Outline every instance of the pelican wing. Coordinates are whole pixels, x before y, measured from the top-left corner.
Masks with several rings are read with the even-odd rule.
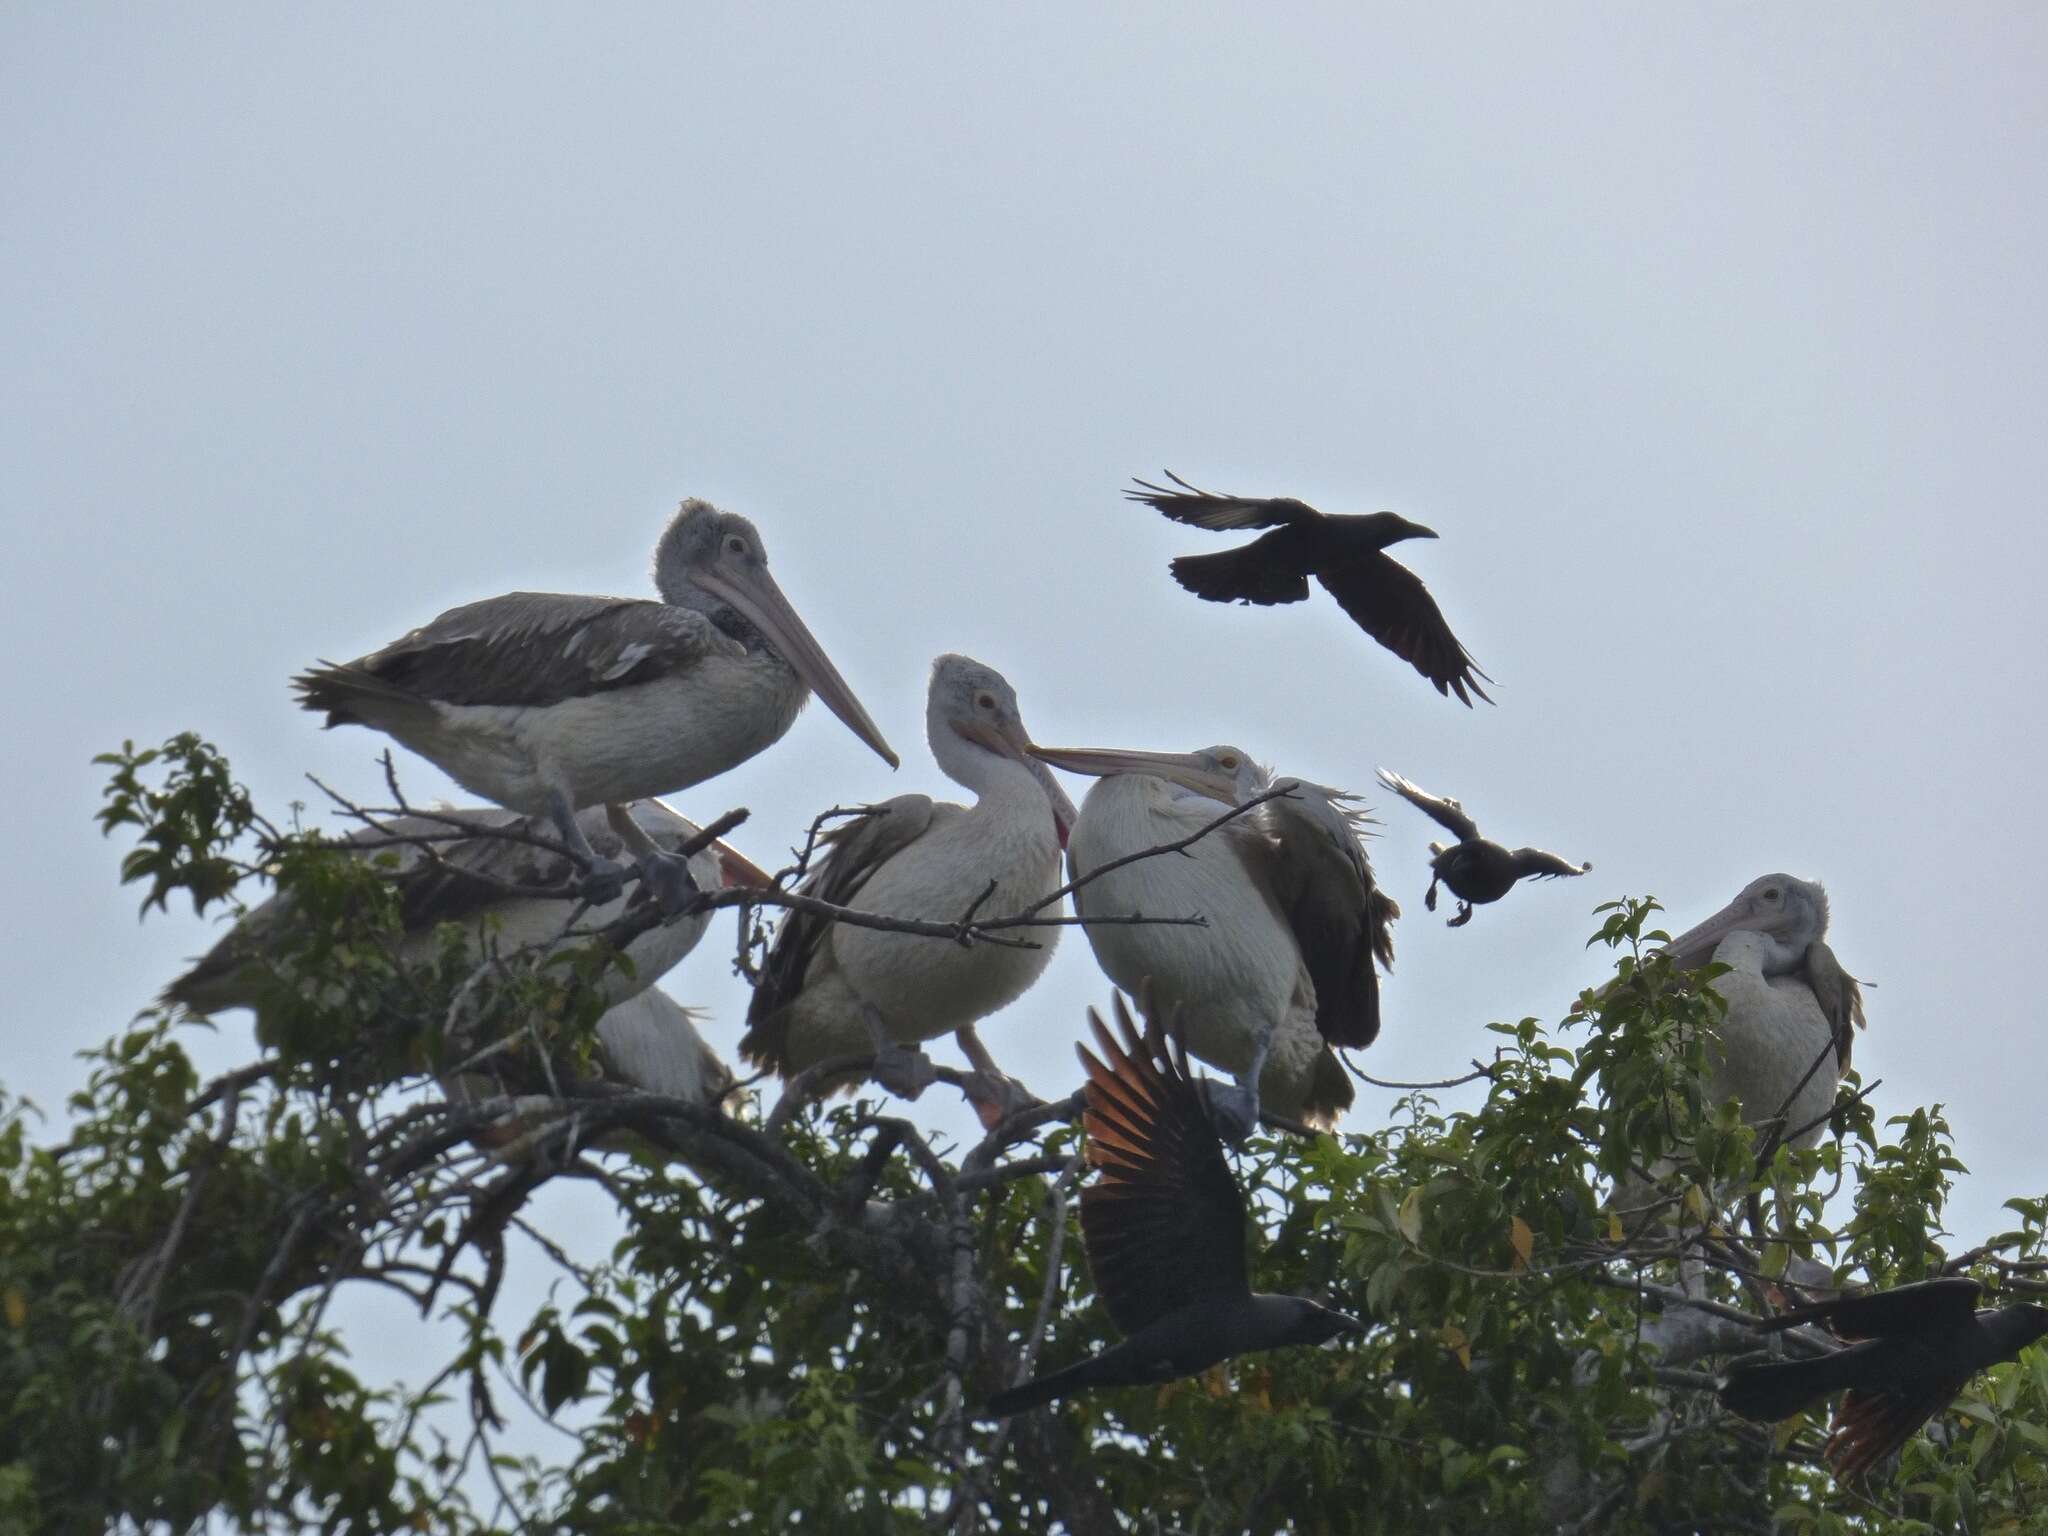
[[[1177,1028],[1169,1038],[1154,1026],[1141,1039],[1122,998],[1117,996],[1115,1036],[1091,1008],[1089,1017],[1101,1056],[1077,1046],[1087,1077],[1084,1123],[1088,1158],[1099,1176],[1081,1195],[1082,1235],[1098,1291],[1117,1326],[1128,1335],[1193,1302],[1212,1297],[1245,1297],[1249,1291],[1245,1247],[1246,1203],[1226,1162],[1201,1090],[1191,1078]]]
[[[1825,941],[1815,940],[1807,946],[1806,961],[1808,983],[1833,1031],[1839,1067],[1846,1072],[1850,1067],[1855,1030],[1866,1025],[1860,985],[1857,979],[1848,974]]]
[[[1391,920],[1399,915],[1399,907],[1378,890],[1358,832],[1363,814],[1343,807],[1353,797],[1296,779],[1282,779],[1272,785],[1289,793],[1260,807],[1263,824],[1273,835],[1275,850],[1268,869],[1276,898],[1287,919],[1316,990],[1318,1031],[1333,1045],[1354,1048],[1370,1046],[1380,1029],[1376,959],[1392,964]]]
[[[1298,499],[1242,497],[1200,490],[1169,471],[1164,472],[1173,483],[1172,488],[1133,478],[1136,489],[1126,488],[1126,497],[1154,508],[1175,521],[1216,531],[1223,531],[1310,524],[1324,515]]]
[[[1469,707],[1472,693],[1491,703],[1476,679],[1486,677],[1454,635],[1424,583],[1414,573],[1382,553],[1371,550],[1319,568],[1316,577],[1360,628],[1383,646],[1411,664],[1445,696],[1454,694]]]
[[[929,795],[908,794],[865,808],[859,816],[840,823],[819,839],[820,856],[796,892],[838,906],[848,906],[887,861],[925,833],[937,809]],[[834,926],[831,918],[791,909],[784,915],[750,1000],[747,1033],[739,1045],[744,1056],[776,1066],[784,1058],[787,1027],[784,1013],[802,992],[813,962]]]
[[[351,698],[365,694],[450,705],[540,706],[642,683],[686,669],[712,655],[743,656],[745,648],[699,612],[659,601],[558,594],[513,593],[454,608],[379,650],[348,664],[318,666],[294,680],[304,708],[328,711],[330,725],[357,721]]]
[[[1433,796],[1399,774],[1383,768],[1377,772],[1380,782],[1429,816],[1461,842],[1474,840],[1480,836],[1476,823],[1456,799]]]
[[[1576,864],[1548,850],[1524,847],[1513,851],[1514,868],[1518,878],[1551,878],[1580,876],[1590,870],[1590,864]]]

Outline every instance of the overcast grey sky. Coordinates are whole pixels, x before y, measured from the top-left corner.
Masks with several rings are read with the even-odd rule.
[[[1557,1016],[1605,962],[1581,949],[1596,901],[1654,891],[1683,927],[1777,868],[1828,882],[1843,962],[1877,984],[1857,1057],[1884,1112],[1945,1102],[1973,1176],[1952,1211],[1964,1239],[2000,1226],[1999,1199],[2040,1191],[2041,692],[2048,431],[2048,13],[2037,7],[1205,7],[1021,8],[8,7],[0,18],[0,463],[9,559],[0,636],[15,667],[6,983],[14,1014],[0,1081],[54,1105],[80,1075],[71,1053],[118,1028],[215,929],[184,914],[141,925],[94,825],[100,749],[192,727],[217,740],[269,808],[308,794],[304,772],[373,795],[376,735],[321,731],[286,692],[296,667],[362,652],[454,603],[513,589],[645,593],[650,545],[679,498],[701,494],[759,521],[781,582],[906,760],[894,776],[819,707],[754,763],[674,798],[692,816],[751,806],[740,846],[771,865],[818,808],[944,784],[919,739],[930,657],[964,650],[1007,673],[1041,742],[1186,748],[1228,739],[1304,777],[1364,789],[1381,763],[1464,800],[1490,832],[1594,861],[1589,879],[1523,890],[1455,933],[1421,910],[1429,823],[1392,804],[1373,860],[1408,912],[1371,1072],[1435,1078],[1488,1047],[1487,1020]],[[1395,508],[1443,534],[1404,550],[1498,686],[1499,708],[1466,712],[1362,639],[1327,600],[1262,612],[1198,604],[1166,577],[1169,555],[1222,545],[1117,499],[1119,484],[1165,466],[1221,489],[1301,495],[1332,511]],[[998,1058],[1045,1093],[1072,1086],[1071,1040],[1108,987],[1073,934],[1038,989],[982,1030]],[[729,1055],[744,1010],[725,922],[666,983]],[[221,1065],[252,1049],[234,1017],[204,1058]],[[1369,1093],[1344,1128],[1383,1124],[1390,1095]],[[964,1123],[938,1090],[916,1112],[938,1126]],[[456,793],[408,759],[414,795]]]

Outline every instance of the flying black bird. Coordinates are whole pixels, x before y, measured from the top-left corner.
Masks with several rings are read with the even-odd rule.
[[[1433,880],[1425,898],[1425,908],[1435,911],[1437,883],[1445,883],[1459,900],[1459,913],[1447,926],[1458,927],[1470,922],[1474,905],[1498,901],[1522,878],[1550,878],[1581,875],[1591,870],[1590,863],[1574,865],[1555,853],[1528,847],[1511,850],[1480,836],[1476,823],[1456,799],[1434,797],[1396,773],[1381,768],[1378,775],[1381,782],[1451,832],[1459,840],[1453,844],[1431,843]]]
[[[1090,1021],[1104,1060],[1077,1046],[1087,1077],[1084,1123],[1088,1156],[1099,1176],[1080,1196],[1083,1240],[1100,1296],[1126,1339],[1097,1355],[994,1395],[985,1411],[1003,1417],[1091,1387],[1162,1382],[1194,1374],[1233,1356],[1290,1345],[1322,1343],[1344,1332],[1363,1333],[1365,1324],[1308,1298],[1254,1293],[1248,1285],[1245,1245],[1246,1204],[1209,1117],[1206,1097],[1190,1076],[1176,1021],[1170,1044],[1154,1022],[1141,1040],[1120,994],[1114,1008],[1121,1043],[1091,1008]]]
[[[1983,1288],[1973,1278],[1950,1277],[1825,1302],[1781,1314],[1764,1325],[1773,1331],[1822,1320],[1851,1345],[1817,1359],[1733,1366],[1719,1394],[1724,1407],[1744,1417],[1765,1422],[1788,1418],[1835,1391],[1848,1390],[1830,1428],[1825,1454],[1838,1480],[1860,1476],[1897,1450],[1928,1420],[1948,1406],[1975,1372],[2016,1357],[2027,1345],[2048,1334],[2048,1308],[2023,1303],[1983,1312],[1975,1309]]]
[[[1387,511],[1366,515],[1325,515],[1298,499],[1239,497],[1204,491],[1166,471],[1177,490],[1141,480],[1124,494],[1180,522],[1217,531],[1266,528],[1274,530],[1242,547],[1218,553],[1177,557],[1170,564],[1175,579],[1187,590],[1208,601],[1269,605],[1299,602],[1309,597],[1308,577],[1314,575],[1362,631],[1412,665],[1444,695],[1454,694],[1469,707],[1472,694],[1491,702],[1475,678],[1487,678],[1457,640],[1421,579],[1383,553],[1387,546],[1410,538],[1437,538],[1435,531]]]

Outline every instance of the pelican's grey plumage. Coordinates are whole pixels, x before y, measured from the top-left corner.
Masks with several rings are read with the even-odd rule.
[[[473,791],[522,814],[549,816],[589,873],[589,895],[602,902],[617,895],[624,869],[588,844],[574,812],[684,789],[744,762],[786,734],[811,690],[893,768],[897,758],[768,572],[764,546],[751,521],[694,499],[683,502],[657,544],[653,566],[659,600],[519,592],[459,606],[375,652],[341,665],[323,664],[294,679],[304,708],[327,713],[327,725],[358,723],[386,732]],[[686,902],[690,889],[675,861],[642,851],[639,868],[672,911]]]
[[[1060,852],[1076,812],[1050,772],[1033,759],[1013,688],[998,672],[966,656],[944,655],[935,660],[928,693],[927,732],[933,756],[944,773],[979,796],[973,806],[936,802],[923,795],[898,796],[823,838],[823,856],[799,889],[803,894],[864,911],[909,919],[958,921],[971,909],[992,916],[1025,908],[1058,889]],[[792,910],[784,918],[752,999],[742,1053],[788,1078],[831,1056],[874,1050],[884,1085],[913,1097],[924,1085],[930,1064],[903,1046],[955,1032],[992,1096],[976,1102],[983,1113],[1013,1092],[973,1033],[975,1022],[1019,997],[1043,973],[1059,934],[1057,926],[1029,931],[1037,947],[965,946],[933,938],[850,925]]]
[[[577,903],[528,893],[538,888],[566,886],[574,872],[570,861],[545,846],[516,837],[462,834],[463,829],[542,837],[552,824],[492,807],[470,807],[384,820],[350,834],[339,846],[355,857],[380,860],[397,887],[401,933],[396,959],[407,967],[432,961],[443,924],[459,924],[475,957],[540,954],[587,941],[563,930]],[[608,1078],[655,1093],[707,1102],[730,1087],[731,1075],[696,1033],[690,1012],[649,988],[695,947],[710,923],[709,910],[649,926],[625,945],[630,966],[607,968],[597,984],[609,1007],[596,1023],[600,1066]],[[274,988],[300,986],[281,959],[307,918],[290,895],[279,895],[251,910],[199,961],[165,990],[164,1001],[202,1015],[244,1007],[255,1013],[258,1039],[272,1039],[271,1008],[280,1000]],[[714,842],[688,859],[690,878],[701,889],[770,884],[768,876],[724,842]],[[626,806],[639,837],[671,855],[700,833],[696,825],[652,799]],[[623,842],[603,810],[594,807],[579,814],[580,829],[601,855],[617,854]],[[607,926],[639,899],[637,894],[586,910],[577,924],[578,934]],[[471,1074],[443,1081],[452,1098],[473,1099],[493,1092],[488,1076]]]
[[[1474,906],[1499,900],[1521,879],[1579,876],[1591,870],[1590,862],[1576,865],[1548,850],[1526,847],[1511,850],[1480,835],[1476,822],[1456,799],[1430,795],[1399,774],[1382,768],[1377,775],[1382,783],[1444,827],[1458,840],[1451,844],[1431,842],[1433,879],[1424,900],[1426,909],[1435,911],[1439,881],[1449,887],[1459,902],[1458,914],[1446,924],[1456,928],[1470,922]]]
[[[1391,966],[1395,903],[1376,887],[1348,796],[1294,778],[1275,780],[1242,749],[1221,744],[1191,754],[1047,747],[1036,755],[1058,767],[1098,778],[1085,797],[1069,848],[1070,875],[1078,880],[1116,860],[1189,837],[1229,810],[1273,789],[1286,794],[1224,824],[1177,854],[1144,859],[1112,869],[1076,889],[1074,900],[1081,916],[1204,917],[1207,925],[1103,924],[1086,928],[1096,958],[1116,985],[1135,995],[1149,987],[1155,1006],[1182,1012],[1190,1052],[1234,1075],[1236,1092],[1218,1095],[1220,1129],[1237,1141],[1249,1134],[1262,1107],[1325,1125],[1352,1101],[1353,1089],[1332,1048],[1369,1046],[1381,1027],[1376,961]]]
[[[1733,1097],[1742,1105],[1746,1122],[1762,1125],[1781,1120],[1799,1146],[1816,1140],[1842,1074],[1849,1069],[1855,1028],[1865,1024],[1859,984],[1842,967],[1825,941],[1829,922],[1828,899],[1822,885],[1777,872],[1751,881],[1727,907],[1671,941],[1664,952],[1676,967],[1693,968],[1714,960],[1732,968],[1709,983],[1728,1004],[1722,1027],[1722,1050],[1708,1094],[1713,1103]]]
[[[1434,531],[1387,511],[1364,515],[1329,515],[1290,497],[1243,497],[1203,491],[1167,471],[1173,488],[1138,480],[1125,494],[1176,521],[1216,531],[1262,528],[1273,530],[1237,549],[1173,559],[1170,569],[1183,588],[1208,601],[1268,605],[1300,602],[1309,596],[1308,578],[1313,575],[1366,634],[1411,665],[1447,697],[1454,694],[1469,707],[1472,694],[1491,703],[1477,680],[1486,677],[1459,642],[1420,578],[1384,553],[1387,546],[1407,539],[1438,537]]]

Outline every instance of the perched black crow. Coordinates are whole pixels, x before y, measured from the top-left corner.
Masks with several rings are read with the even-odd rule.
[[[1724,1407],[1746,1418],[1767,1422],[1788,1418],[1836,1391],[1848,1390],[1830,1429],[1825,1454],[1838,1480],[1860,1476],[1898,1450],[1927,1421],[1949,1405],[1974,1373],[2017,1356],[2027,1345],[2048,1334],[2048,1308],[2024,1303],[1979,1312],[1980,1284],[1971,1278],[1951,1277],[1833,1300],[1781,1314],[1765,1326],[1775,1331],[1819,1320],[1851,1345],[1817,1359],[1733,1366],[1719,1394]]]
[[[1217,531],[1263,528],[1274,530],[1242,547],[1217,553],[1179,557],[1171,562],[1172,574],[1185,589],[1208,601],[1271,605],[1303,601],[1309,596],[1308,577],[1314,576],[1364,632],[1411,665],[1448,697],[1452,692],[1469,707],[1472,694],[1491,702],[1475,678],[1487,678],[1455,637],[1421,579],[1383,553],[1387,546],[1406,539],[1438,537],[1433,530],[1386,511],[1367,515],[1325,515],[1298,499],[1238,497],[1203,491],[1167,471],[1175,489],[1140,480],[1124,494],[1181,522]]]
[[[1092,1009],[1089,1017],[1103,1059],[1078,1046],[1088,1078],[1084,1122],[1088,1157],[1099,1176],[1080,1196],[1083,1239],[1099,1293],[1125,1340],[1096,1356],[997,1394],[986,1404],[989,1415],[1006,1416],[1091,1387],[1162,1382],[1188,1376],[1237,1355],[1289,1345],[1322,1343],[1343,1332],[1365,1332],[1363,1322],[1306,1298],[1254,1293],[1248,1285],[1245,1247],[1246,1203],[1211,1124],[1205,1096],[1190,1076],[1177,1027],[1170,1042],[1154,1022],[1141,1040],[1120,994],[1114,1003],[1120,1042]]]
[[[1381,768],[1378,775],[1382,783],[1451,832],[1457,843],[1431,843],[1433,879],[1425,898],[1425,908],[1435,911],[1437,882],[1447,885],[1459,900],[1459,913],[1447,926],[1462,926],[1471,920],[1473,905],[1498,901],[1522,878],[1549,878],[1581,875],[1592,869],[1590,863],[1574,865],[1553,852],[1527,847],[1512,850],[1480,836],[1476,823],[1456,799],[1434,797],[1396,773]]]

